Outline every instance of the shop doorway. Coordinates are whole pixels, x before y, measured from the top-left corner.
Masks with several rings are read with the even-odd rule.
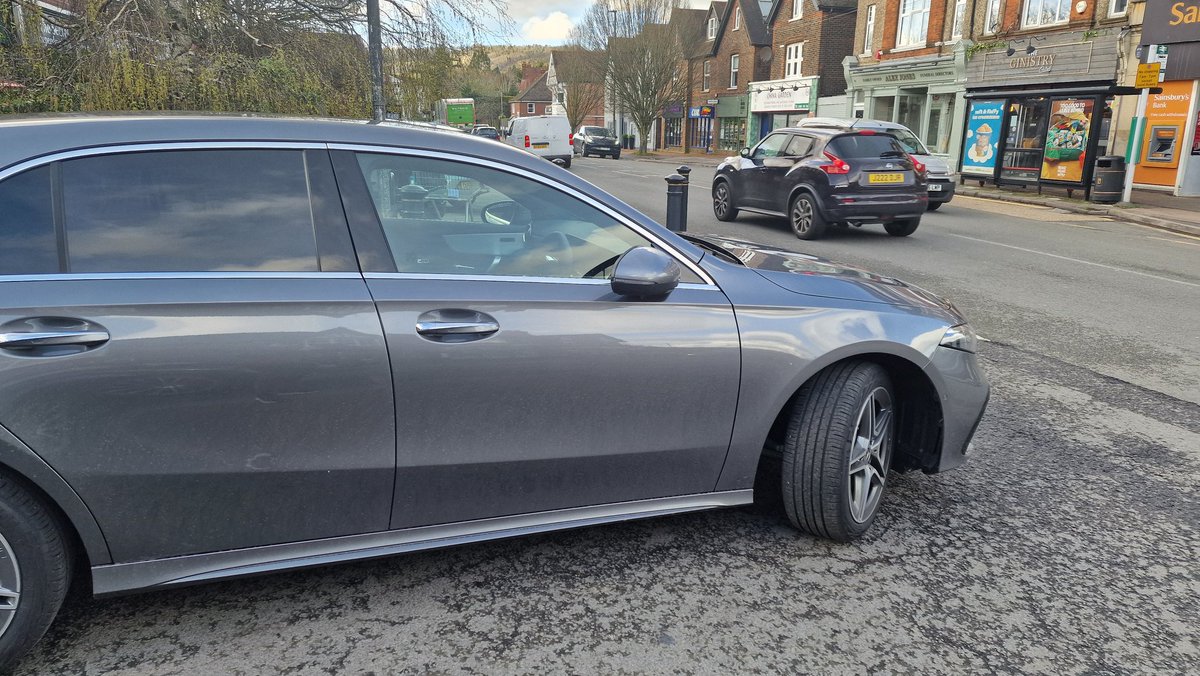
[[[1006,132],[1005,147],[1000,176],[1002,180],[1022,182],[1037,182],[1041,174],[1043,154],[1043,147],[1049,115],[1049,100],[1044,98],[1012,99],[1009,104],[1008,128]]]

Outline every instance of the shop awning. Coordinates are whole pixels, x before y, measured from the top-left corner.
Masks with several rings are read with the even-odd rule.
[[[968,99],[1004,97],[1073,96],[1082,97],[1108,95],[1118,96],[1129,95],[1138,95],[1142,90],[1129,86],[1106,85],[1083,87],[1065,87],[1041,89],[1026,87],[1014,89],[993,89],[968,91],[964,97]],[[1160,94],[1163,90],[1159,87],[1147,89],[1148,94]]]

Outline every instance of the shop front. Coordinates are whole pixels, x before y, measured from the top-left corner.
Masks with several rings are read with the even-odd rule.
[[[811,117],[816,105],[817,86],[819,77],[810,77],[782,80],[753,82],[749,84],[749,97],[750,117],[746,143],[752,145],[773,130],[793,125],[805,118]]]
[[[934,154],[957,158],[961,143],[964,85],[966,70],[965,50],[959,47],[952,56],[893,60],[870,66],[855,66],[851,60],[846,63],[847,93],[855,110],[861,110],[865,118],[897,122],[907,127],[920,137]]]
[[[669,104],[664,108],[660,127],[662,131],[661,147],[668,148],[679,148],[683,146],[683,128],[686,109],[683,103]]]
[[[1162,4],[1147,3],[1143,28],[1141,60],[1165,62],[1162,75],[1161,92],[1148,95],[1144,124],[1140,138],[1135,140],[1130,154],[1134,163],[1134,185],[1140,188],[1159,190],[1179,196],[1200,196],[1200,0]]]
[[[1114,96],[1136,95],[1136,88],[1117,86],[1118,38],[1116,32],[1097,35],[1076,32],[1048,35],[1026,48],[1002,47],[973,56],[967,67],[968,88],[962,150],[958,157],[962,176],[1006,184],[1054,185],[1090,191],[1095,158],[1108,152]]]
[[[716,108],[718,142],[717,146],[719,150],[736,152],[747,145],[747,123],[749,99],[748,95],[720,96]]]
[[[689,148],[707,151],[711,151],[713,140],[713,125],[715,117],[715,107],[710,105],[691,106],[688,111],[688,124],[687,143]]]

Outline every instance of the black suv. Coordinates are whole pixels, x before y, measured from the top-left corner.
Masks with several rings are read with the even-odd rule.
[[[740,211],[787,217],[798,238],[809,240],[822,237],[829,225],[882,223],[891,236],[906,236],[915,232],[928,205],[925,165],[909,154],[893,135],[872,130],[850,130],[814,128],[788,128],[773,131],[752,149],[744,148],[738,157],[731,157],[719,165],[712,189],[714,212],[720,221],[733,221]]]
[[[586,158],[589,154],[606,155],[614,159],[619,159],[621,154],[621,147],[614,133],[605,127],[595,126],[581,126],[574,136],[573,142],[575,152]]]

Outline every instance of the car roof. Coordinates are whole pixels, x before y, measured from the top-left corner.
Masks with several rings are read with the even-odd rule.
[[[260,116],[180,115],[103,115],[72,114],[62,115],[11,117],[0,121],[0,170],[29,159],[78,149],[137,144],[193,142],[287,142],[374,145],[442,151],[496,160],[540,173],[546,173],[545,161],[522,151],[457,131],[408,122],[391,121],[375,124],[364,121]]]
[[[796,126],[803,128],[837,128],[846,129],[859,128],[882,129],[906,129],[905,125],[889,121],[860,118],[848,118],[816,117],[803,120]]]

